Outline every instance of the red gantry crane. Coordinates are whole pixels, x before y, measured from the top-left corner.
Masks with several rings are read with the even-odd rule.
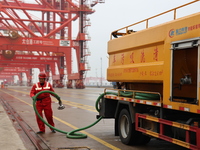
[[[30,86],[32,85],[32,75],[33,73],[32,68],[37,68],[41,71],[45,71],[47,74],[48,80],[50,76],[50,66],[52,67],[51,71],[53,78],[56,74],[55,68],[55,64],[59,64],[60,60],[60,57],[58,56],[44,56],[34,55],[30,53],[28,54],[24,54],[16,53],[15,55],[9,54],[1,54],[0,52],[0,67],[2,67],[2,69],[0,69],[0,73],[4,72],[4,75],[6,71],[7,72],[11,73],[12,71],[14,73],[18,72],[19,74],[18,76],[20,85],[22,85],[22,73],[25,73],[27,78],[27,85]],[[53,86],[56,87],[63,87],[63,85],[60,85],[56,83],[53,83]],[[28,72],[25,72],[25,70],[28,70]],[[31,63],[30,61],[31,59]],[[20,66],[20,70],[19,68]]]
[[[0,0],[0,34],[1,62],[7,60],[7,61],[0,65],[0,67],[6,66],[11,68],[14,64],[18,55],[23,56],[29,56],[30,58],[26,63],[31,64],[28,66],[23,66],[30,69],[33,68],[33,61],[36,66],[40,64],[45,64],[45,71],[49,74],[50,70],[52,73],[52,79],[55,84],[63,88],[63,81],[66,74],[67,76],[67,88],[73,88],[72,83],[75,82],[75,88],[85,88],[83,81],[85,77],[85,72],[89,70],[87,59],[88,54],[89,55],[87,43],[90,39],[86,28],[90,25],[87,15],[94,13],[92,7],[99,3],[104,3],[104,0],[78,0],[80,1],[72,0],[9,0]],[[36,56],[40,58],[46,56],[55,57],[59,60],[55,62],[51,60],[47,62],[36,62],[30,57],[34,57]],[[75,59],[71,56],[75,52],[77,64],[77,72],[72,71],[72,60]],[[56,75],[55,71],[55,67],[57,67],[59,75]],[[20,65],[19,61],[15,67],[21,66]],[[60,81],[60,85],[56,83]],[[67,72],[65,74],[65,67]]]
[[[18,67],[13,68],[7,67],[9,68],[5,67],[4,68],[0,68],[0,75],[7,75],[5,76],[10,75],[12,76],[17,75],[19,79],[19,85],[22,85],[23,84],[22,81],[23,74],[21,73],[25,73],[27,77],[28,81],[30,81],[30,77],[32,77],[30,75],[31,73],[29,69],[22,68]],[[10,82],[9,80],[9,84],[13,84]],[[13,80],[13,77],[12,78]],[[7,79],[6,80],[7,82]]]

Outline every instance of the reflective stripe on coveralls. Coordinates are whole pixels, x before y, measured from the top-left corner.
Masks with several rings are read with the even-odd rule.
[[[49,84],[50,83],[46,82],[46,87],[43,88],[44,89],[50,89]],[[37,82],[36,84],[36,86],[35,90],[42,90],[42,87],[40,89]]]

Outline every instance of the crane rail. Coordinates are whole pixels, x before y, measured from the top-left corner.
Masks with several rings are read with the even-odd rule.
[[[20,135],[22,135],[22,137],[26,142],[26,146],[27,146],[32,149],[34,148],[35,149],[39,150],[43,149],[47,150],[51,150],[51,149],[44,140],[33,131],[33,130],[21,117],[5,99],[1,96],[0,97],[0,102],[4,108],[10,119],[14,122],[14,126],[17,130],[21,132]]]

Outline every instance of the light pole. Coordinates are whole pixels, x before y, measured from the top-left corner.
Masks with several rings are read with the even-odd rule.
[[[96,70],[96,80],[95,80],[97,83],[97,88],[98,86],[98,78],[97,71],[97,67]]]
[[[102,57],[100,58],[101,60],[101,88],[102,86]]]

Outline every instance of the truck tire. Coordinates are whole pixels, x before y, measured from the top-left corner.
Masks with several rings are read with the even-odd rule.
[[[119,116],[118,125],[118,129],[120,138],[122,143],[128,145],[137,145],[146,144],[150,141],[150,137],[143,135],[142,133],[135,130],[135,123],[132,123],[131,120],[130,114],[128,110],[126,109],[122,109]]]
[[[127,145],[131,145],[134,141],[134,126],[132,122],[131,121],[130,113],[129,113],[127,109],[122,109],[119,116],[118,125],[119,135],[122,143]]]

